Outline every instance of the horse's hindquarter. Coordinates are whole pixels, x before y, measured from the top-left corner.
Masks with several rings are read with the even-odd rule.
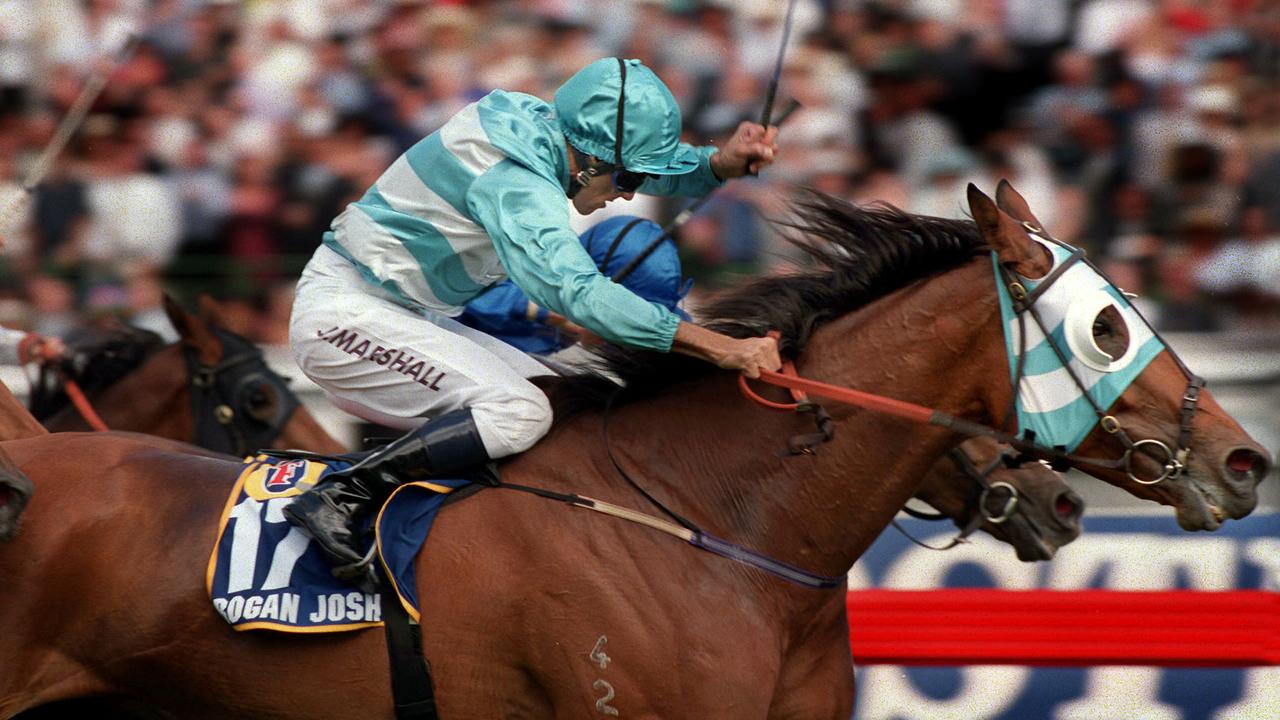
[[[515,491],[487,490],[442,512],[419,562],[419,592],[424,608],[424,642],[434,673],[443,718],[592,718],[610,715],[609,708],[631,718],[764,718],[780,665],[780,632],[777,621],[733,564],[693,549],[676,538],[639,525]],[[527,475],[509,481],[546,485]]]
[[[235,632],[214,612],[205,589],[205,571],[221,512],[240,463],[179,453],[125,435],[59,434],[6,443],[5,448],[37,486],[19,537],[0,548],[0,719],[51,700],[102,693],[131,695],[183,718],[267,717],[290,718],[350,717],[352,707],[369,708],[368,717],[391,714],[381,633],[351,633],[338,637],[285,637],[279,633]]]

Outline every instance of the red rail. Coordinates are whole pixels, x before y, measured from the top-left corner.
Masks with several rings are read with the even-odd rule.
[[[849,592],[847,601],[854,659],[861,664],[928,665],[967,665],[978,664],[1056,666],[1132,665],[1171,667],[1241,667],[1280,664],[1280,593],[1257,591],[1202,592],[1198,591],[1015,591],[972,589],[946,589],[923,591],[868,590]]]

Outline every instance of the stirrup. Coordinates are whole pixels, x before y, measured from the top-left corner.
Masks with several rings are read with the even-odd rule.
[[[366,592],[376,592],[378,584],[377,574],[374,569],[373,562],[377,554],[377,545],[376,540],[370,544],[369,550],[362,559],[354,563],[331,566],[331,575],[340,580],[353,583]]]

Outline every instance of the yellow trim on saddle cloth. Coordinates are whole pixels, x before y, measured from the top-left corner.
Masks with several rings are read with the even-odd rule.
[[[207,595],[212,596],[213,590],[213,582],[219,550],[220,541],[232,511],[239,500],[240,492],[248,475],[263,465],[267,457],[261,455],[254,458],[246,457],[243,462],[252,465],[240,473],[232,487],[215,530],[210,557],[207,567],[205,588]]]
[[[406,482],[396,488],[380,508],[374,524],[378,561],[396,594],[401,605],[414,622],[420,622],[421,618],[419,610],[402,595],[396,578],[386,563],[382,546],[381,523],[384,510],[395,496],[407,487],[416,486],[424,488],[440,494],[450,494],[454,488],[426,481]]]

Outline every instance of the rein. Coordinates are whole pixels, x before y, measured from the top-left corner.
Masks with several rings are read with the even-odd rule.
[[[101,432],[106,432],[110,429],[97,413],[79,385],[65,373],[60,372],[63,390],[81,416],[94,431]]]

